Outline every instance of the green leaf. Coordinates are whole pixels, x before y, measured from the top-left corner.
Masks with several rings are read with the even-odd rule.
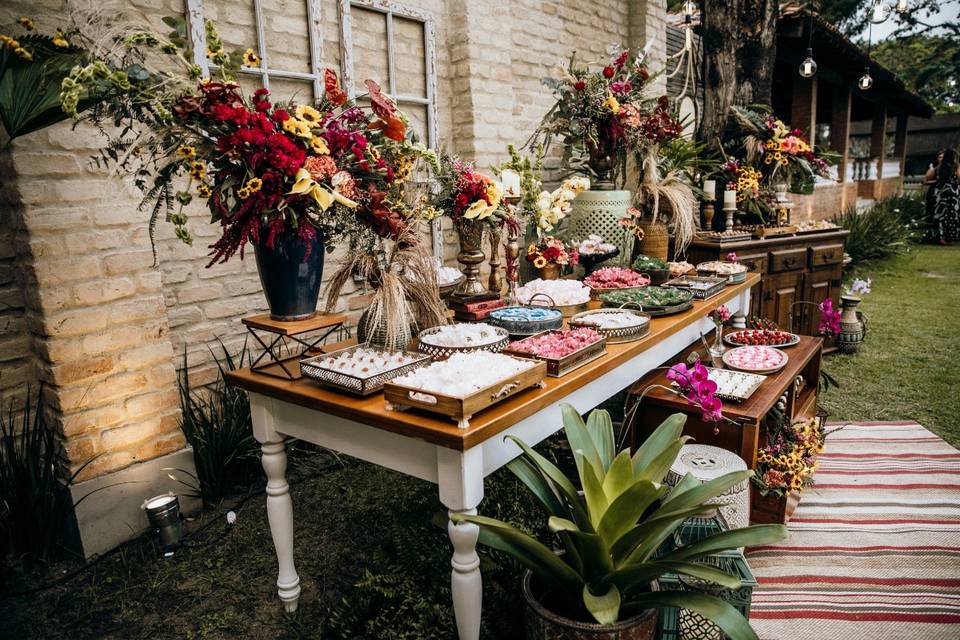
[[[571,405],[564,403],[561,407],[565,435],[572,450],[581,452],[584,458],[594,465],[597,470],[601,472],[605,469],[593,440],[588,433],[580,415]],[[580,467],[580,462],[577,462],[578,472],[583,476],[583,471]]]
[[[588,416],[586,426],[586,430],[593,440],[604,468],[604,471],[608,469],[616,454],[613,429],[613,424],[609,413],[605,410],[599,409],[595,409]]]
[[[656,591],[637,595],[621,606],[622,615],[636,615],[645,610],[656,607],[674,607],[688,609],[717,624],[730,640],[757,640],[757,636],[745,618],[731,605],[715,597],[692,592],[676,591]]]
[[[470,522],[480,526],[479,542],[508,554],[536,574],[548,584],[555,582],[567,590],[578,589],[582,583],[580,576],[550,549],[529,535],[507,524],[495,519],[482,516],[453,513],[449,518],[455,523]]]
[[[663,482],[668,472],[674,463],[683,445],[687,443],[691,438],[687,436],[682,436],[671,443],[647,464],[641,467],[634,463],[634,472],[637,478],[645,479],[650,481],[659,483]]]
[[[679,485],[668,495],[660,509],[664,510],[673,509],[684,509],[691,506],[702,505],[710,500],[723,494],[732,487],[750,478],[754,473],[749,470],[729,473],[684,491],[680,490]]]
[[[608,500],[613,501],[634,484],[634,477],[633,468],[628,450],[624,450],[614,458],[612,464],[610,464],[602,483],[603,490]]]
[[[611,545],[627,532],[636,526],[637,522],[649,506],[662,495],[663,489],[648,481],[642,480],[635,483],[612,502],[607,509],[597,527],[597,531],[607,544]]]
[[[721,532],[710,536],[695,543],[678,548],[658,560],[662,562],[674,562],[694,559],[701,556],[740,547],[771,544],[785,539],[788,535],[786,527],[782,525],[753,525],[753,526]]]
[[[566,515],[567,511],[562,502],[544,476],[531,461],[523,457],[518,457],[507,464],[507,468],[537,497],[551,515],[560,516]]]
[[[645,441],[637,450],[632,457],[634,469],[641,470],[647,466],[670,445],[681,437],[686,418],[684,414],[676,413],[664,420],[661,424]]]
[[[609,574],[613,569],[613,565],[608,548],[598,534],[582,532],[572,521],[561,518],[551,517],[548,522],[548,526],[551,531],[564,534],[570,536],[576,543],[577,548],[581,556],[583,569],[581,573],[584,580],[588,582],[597,580]]]
[[[581,469],[581,481],[591,525],[591,530],[595,531],[608,506],[608,502],[600,481],[595,471],[593,464],[586,460],[581,452],[578,450],[574,452],[574,457],[578,464],[578,468]]]
[[[520,439],[513,436],[506,436],[520,447],[530,462],[536,466],[553,485],[563,493],[578,525],[581,529],[592,532],[596,531],[589,519],[587,512],[583,509],[582,499],[574,486],[566,476],[551,462],[535,451]]]
[[[611,549],[615,564],[627,564],[647,560],[676,529],[686,518],[702,513],[703,507],[697,506],[684,511],[668,513],[649,518],[641,524],[626,533],[612,545]]]
[[[605,594],[598,596],[594,595],[590,590],[589,585],[584,585],[583,590],[583,601],[586,608],[598,623],[603,624],[610,624],[618,621],[621,599],[620,593],[615,585],[611,585]]]
[[[738,578],[714,567],[701,564],[682,562],[667,562],[663,560],[624,566],[605,576],[604,580],[612,582],[625,592],[648,584],[655,579],[667,573],[682,574],[709,581],[729,589],[736,589],[742,586]]]

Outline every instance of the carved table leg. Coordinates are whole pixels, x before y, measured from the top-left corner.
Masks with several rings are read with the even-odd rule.
[[[479,530],[477,525],[470,523],[454,524],[451,520],[448,524],[448,534],[454,548],[452,559],[451,587],[455,617],[460,640],[474,640],[479,638],[480,632],[482,597],[482,579],[479,567],[480,561],[476,549]],[[467,509],[458,512],[451,510],[449,514],[458,513],[473,515],[477,513],[477,509]]]
[[[263,442],[261,446],[262,454],[262,465],[267,476],[266,501],[269,524],[279,564],[279,573],[277,581],[278,594],[287,612],[296,611],[301,590],[299,577],[295,570],[293,552],[293,518],[292,501],[289,494],[289,487],[285,475],[287,463],[287,457],[283,440],[275,442]]]

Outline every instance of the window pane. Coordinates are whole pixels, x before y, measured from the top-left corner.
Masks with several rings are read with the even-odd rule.
[[[226,50],[230,52],[237,48],[249,48],[258,49],[255,25],[255,14],[252,0],[235,1],[227,0],[204,0],[203,5],[204,17],[214,22],[219,34],[224,42]]]
[[[416,97],[426,97],[426,79],[424,39],[424,27],[423,23],[399,17],[394,15],[393,20],[394,44],[394,61],[396,76],[396,86],[398,95],[406,95]]]
[[[267,53],[267,63],[269,68],[308,73],[312,72],[310,52],[307,11],[307,0],[260,0],[261,12],[264,22],[264,30]]]
[[[363,82],[367,79],[373,79],[386,91],[389,85],[386,45],[386,19],[384,14],[353,6],[351,10],[352,26],[353,58],[353,69],[355,89],[357,94],[365,93],[366,89]]]
[[[243,94],[248,97],[258,88],[262,87],[262,78],[259,74],[239,73],[237,79]]]
[[[408,118],[410,131],[415,134],[416,140],[428,145],[429,141],[427,134],[427,109],[425,105],[406,103],[399,103],[400,108]]]
[[[312,82],[304,80],[297,80],[272,77],[270,79],[270,90],[274,101],[279,101],[294,100],[299,103],[314,103],[313,86]]]

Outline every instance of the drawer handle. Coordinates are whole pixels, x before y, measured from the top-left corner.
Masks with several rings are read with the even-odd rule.
[[[505,384],[500,390],[492,394],[491,399],[494,400],[504,397],[507,395],[519,386],[519,381],[515,381],[510,383]]]

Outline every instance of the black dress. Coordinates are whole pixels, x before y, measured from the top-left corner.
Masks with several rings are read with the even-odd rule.
[[[960,240],[960,179],[956,176],[952,176],[948,181],[931,186],[933,205],[933,216],[932,216],[934,240],[943,240],[949,242]]]

